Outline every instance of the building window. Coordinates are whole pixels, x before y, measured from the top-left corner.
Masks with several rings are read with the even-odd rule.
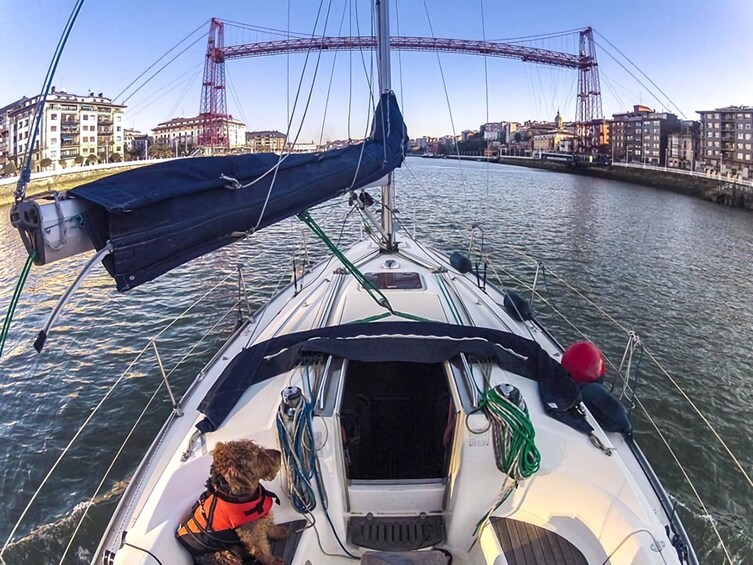
[[[743,153],[739,153],[738,151],[737,155],[737,159],[739,160],[743,160]]]
[[[745,124],[745,129],[751,129],[751,124],[749,123],[747,124]]]
[[[121,126],[116,126],[116,131],[120,132],[121,130]]]
[[[50,115],[50,119],[52,120],[56,120],[58,119],[58,115],[55,113],[54,113]]]
[[[56,139],[58,138],[50,138],[50,145],[57,145],[58,140]]]
[[[50,128],[50,131],[57,131],[57,127],[56,125],[52,125]]]
[[[743,139],[743,133],[737,133],[737,139]]]
[[[116,121],[119,122],[120,122],[122,117],[119,113],[117,116],[116,114]]]

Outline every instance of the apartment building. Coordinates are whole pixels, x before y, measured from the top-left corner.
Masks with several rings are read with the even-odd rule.
[[[72,94],[52,87],[46,102],[34,148],[33,158],[38,169],[42,160],[51,159],[51,168],[64,167],[91,156],[100,161],[110,161],[114,154],[122,157],[124,138],[124,120],[125,106],[113,103],[101,93],[97,94],[91,92],[87,95]],[[31,140],[34,116],[41,101],[41,94],[22,102],[8,113],[8,158],[23,158]]]
[[[614,161],[620,161],[644,163],[648,165],[664,166],[667,160],[668,138],[670,133],[680,131],[681,125],[676,115],[666,112],[657,112],[646,106],[640,105],[635,105],[632,112],[613,114],[613,119],[609,132],[610,144]]]
[[[4,165],[8,160],[10,156],[10,128],[11,124],[10,117],[11,112],[23,104],[29,98],[23,97],[1,108],[0,109],[0,166]]]
[[[700,152],[697,169],[709,173],[742,178],[746,180],[753,179],[753,107],[747,106],[730,106],[706,111],[696,111],[700,116],[701,127]]]
[[[201,121],[199,116],[188,118],[174,118],[166,122],[159,123],[152,131],[155,143],[172,148],[177,144],[189,147],[197,144],[201,130]],[[244,123],[229,116],[225,121],[227,128],[230,148],[242,147],[246,143],[245,132],[246,127]]]
[[[275,130],[263,130],[265,131],[245,132],[245,141],[247,146],[251,152],[258,152],[269,153],[267,152],[282,153],[285,147],[286,139],[285,134]]]
[[[694,170],[696,161],[699,157],[700,139],[700,123],[696,121],[685,120],[681,122],[680,131],[676,132],[670,133],[668,137],[668,167],[689,170]]]

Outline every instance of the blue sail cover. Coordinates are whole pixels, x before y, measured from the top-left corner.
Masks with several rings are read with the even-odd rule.
[[[123,172],[72,189],[69,194],[90,203],[84,219],[91,239],[98,250],[110,243],[113,252],[102,261],[116,282],[118,290],[124,291],[151,280],[178,266],[239,239],[251,230],[263,228],[335,197],[377,181],[402,164],[408,140],[406,128],[394,94],[383,94],[377,107],[370,136],[362,143],[317,154],[290,154],[273,171],[281,158],[273,153],[199,158],[170,161]],[[252,184],[245,188],[229,189],[233,183],[220,175],[237,180],[240,185]]]

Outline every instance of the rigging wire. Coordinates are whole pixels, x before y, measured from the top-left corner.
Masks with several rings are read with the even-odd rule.
[[[619,54],[644,76],[670,103],[686,120],[687,118],[680,108],[672,100],[648,75],[617,47],[598,31],[594,29],[594,32],[598,35],[605,41]],[[603,46],[600,46],[603,50]]]
[[[45,106],[55,73],[64,49],[77,18],[85,0],[77,0],[65,26],[55,50],[44,80],[41,94],[41,100],[37,106],[34,116],[30,139],[27,144],[27,151],[24,165],[20,172],[14,196],[16,202],[23,200],[26,195],[26,190],[30,180],[32,160]]]
[[[205,38],[208,32],[199,37],[178,53],[163,65],[156,71],[143,83],[136,89],[127,97],[119,103],[124,104],[129,100],[138,92],[160,73],[164,69],[197,43]]]
[[[485,123],[490,124],[489,99],[488,63],[488,58],[485,52],[483,59],[484,65],[485,102]],[[482,29],[482,40],[486,43],[484,0],[480,0],[481,27]],[[486,190],[485,195],[488,201],[489,196],[490,174],[490,162],[488,158],[486,161]],[[483,138],[486,138],[486,131],[484,130]],[[481,139],[484,141],[484,147],[486,146],[485,139]]]
[[[155,91],[142,101],[130,107],[131,109],[128,114],[130,119],[137,115],[150,106],[160,100],[169,93],[187,83],[190,83],[197,78],[203,64],[198,64],[187,72],[174,79],[159,89]],[[190,72],[195,72],[192,76],[185,78]],[[178,82],[183,77],[184,81]],[[157,96],[160,91],[162,92]]]
[[[666,102],[661,100],[654,92],[654,91],[643,82],[629,69],[607,49],[600,43],[594,40],[594,42],[600,49],[603,52],[613,60],[635,80],[644,88],[645,88],[652,97],[663,107],[667,107]],[[678,109],[683,118],[686,118],[685,114],[680,110]],[[667,99],[672,104],[671,100]]]
[[[183,318],[209,295],[236,273],[232,272],[224,277],[184,310],[154,336],[140,351],[123,372],[109,388],[104,395],[91,411],[87,417],[63,449],[27,503],[12,529],[0,551],[0,562],[2,562],[2,557],[10,544],[19,527],[36,499],[55,471],[67,454],[73,444],[115,389],[126,377],[145,352],[151,349],[151,344],[163,335],[174,325]]]
[[[296,39],[297,38],[306,39],[310,39],[310,34],[306,33],[290,31],[289,21],[290,23],[289,16],[287,22],[287,30],[282,30],[275,28],[266,27],[229,20],[223,19],[222,22],[231,26],[252,31]],[[290,5],[290,1],[288,0],[287,4]]]
[[[229,89],[232,97],[238,109],[240,115],[244,121],[247,125],[249,122],[246,116],[242,105],[238,96],[237,91],[230,75],[226,68],[225,75],[228,81]]]
[[[320,131],[319,146],[322,146],[324,132],[332,87],[333,79],[336,66],[338,51],[335,51],[333,55],[333,59],[329,82],[328,84],[324,110],[323,114],[321,130]],[[347,4],[344,4],[343,12],[341,18],[338,30],[338,36],[340,36],[342,32],[345,17],[347,8]]]
[[[729,562],[733,563],[727,548],[712,516],[687,472],[673,449],[645,406],[637,396],[634,399],[662,441],[677,465],[694,494],[706,516],[710,518],[712,528]],[[500,269],[521,285],[533,291],[538,299],[542,300],[548,306],[563,320],[567,323],[579,334],[587,340],[592,339],[581,331],[566,315],[556,308],[553,304],[527,283],[515,275],[504,269]],[[609,364],[623,380],[626,385],[628,384],[624,377],[616,366],[605,356]],[[497,273],[493,263],[489,263],[498,282],[502,280]],[[597,306],[596,309],[612,321],[616,323],[614,319]],[[511,246],[507,247],[526,257],[528,256]],[[658,361],[654,359],[657,366],[664,370]],[[722,439],[718,438],[721,443],[725,445]],[[625,326],[618,324],[621,329]],[[549,273],[554,274],[550,269]]]
[[[678,382],[671,375],[644,344],[644,350],[646,354],[656,365],[689,404],[716,438],[728,454],[750,486],[753,487],[753,480],[740,461],[709,420]],[[598,304],[589,298],[579,289],[573,285],[566,279],[558,274],[550,268],[545,266],[546,271],[554,277],[565,286],[584,300],[592,307],[598,311],[625,333],[629,333],[629,329],[607,312]],[[532,261],[536,261],[535,258],[523,252],[508,244],[500,244],[521,256]]]
[[[191,79],[186,81],[184,88],[170,110],[170,111],[165,118],[165,121],[169,121],[175,114],[174,114],[179,105],[183,100],[197,75],[195,73],[191,78]]]
[[[206,26],[209,20],[205,20],[201,24],[162,55],[133,80],[112,99],[114,102],[121,96],[139,80],[162,60],[181,44],[189,39],[193,35],[202,28]],[[204,32],[201,37],[205,37],[208,32]]]
[[[523,36],[507,38],[494,39],[489,41],[496,42],[514,43],[521,42],[529,42],[539,40],[555,38],[572,35],[581,32],[583,28],[574,28],[569,30],[565,30],[558,32],[554,32],[546,34]]]
[[[447,104],[453,135],[453,140],[458,159],[457,158],[461,179],[461,185],[466,202],[469,202],[466,189],[466,183],[462,163],[460,156],[455,125],[447,86],[439,52],[440,51],[435,51],[436,56],[442,80],[444,92]],[[423,0],[423,4],[432,37],[436,39],[426,0]]]

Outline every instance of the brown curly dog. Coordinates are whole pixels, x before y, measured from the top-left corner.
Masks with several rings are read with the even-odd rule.
[[[282,561],[272,555],[268,539],[284,539],[287,535],[287,529],[272,523],[271,509],[274,502],[280,503],[275,494],[265,489],[258,481],[272,481],[281,467],[281,454],[278,450],[264,448],[249,440],[240,440],[217,444],[212,452],[213,460],[206,490],[176,532],[177,539],[193,556],[196,563],[203,565],[236,565],[244,563],[260,563],[264,565],[282,565]]]

